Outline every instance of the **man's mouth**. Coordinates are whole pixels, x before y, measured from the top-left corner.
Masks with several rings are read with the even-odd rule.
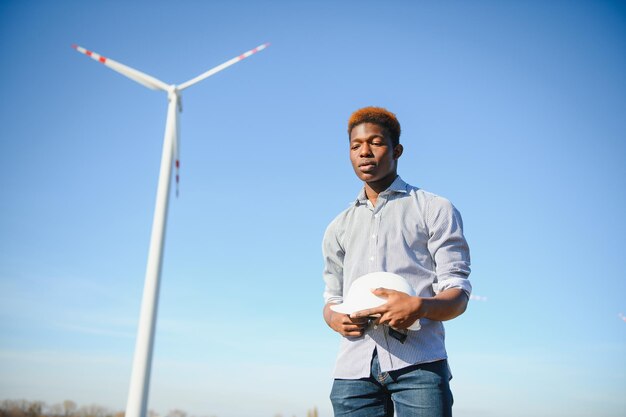
[[[369,171],[375,168],[376,166],[375,162],[371,161],[365,161],[367,162],[363,162],[358,165],[361,171]]]

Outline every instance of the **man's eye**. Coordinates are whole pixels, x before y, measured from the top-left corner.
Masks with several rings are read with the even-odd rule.
[[[357,144],[353,144],[355,145],[351,145],[351,149],[354,150],[358,149],[359,145]]]
[[[382,146],[385,144],[382,142],[374,141],[376,142],[372,142],[372,145],[377,146]]]

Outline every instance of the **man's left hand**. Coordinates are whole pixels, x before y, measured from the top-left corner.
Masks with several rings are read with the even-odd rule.
[[[397,329],[405,329],[412,325],[416,320],[425,315],[425,303],[421,297],[412,297],[405,293],[394,290],[383,288],[379,288],[372,291],[374,295],[386,298],[387,302],[379,307],[358,311],[350,315],[351,318],[356,318],[376,316],[381,316],[377,319],[376,324],[386,324]]]

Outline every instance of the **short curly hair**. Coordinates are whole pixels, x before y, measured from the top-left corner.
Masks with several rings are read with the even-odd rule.
[[[386,129],[390,136],[393,146],[397,146],[400,142],[401,127],[394,113],[391,112],[384,108],[370,106],[359,109],[352,113],[348,122],[348,134],[350,135],[353,128],[358,125],[364,123],[374,123]]]

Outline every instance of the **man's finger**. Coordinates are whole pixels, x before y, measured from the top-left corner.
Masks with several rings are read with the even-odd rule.
[[[368,322],[367,318],[354,318],[350,316],[346,315],[345,319],[340,322],[344,325],[358,325],[363,326],[361,325],[366,325]]]
[[[384,297],[386,298],[392,294],[397,292],[397,291],[385,288],[377,288],[373,290],[371,292],[377,296]]]
[[[389,324],[390,320],[390,319],[387,315],[383,314],[382,316],[377,319],[376,324],[378,325],[383,324]]]
[[[361,325],[365,325],[368,323],[369,319],[368,317],[355,318],[349,317],[350,323]]]
[[[374,308],[358,311],[351,314],[350,313],[350,318],[355,319],[355,318],[370,317],[378,317],[385,312],[384,305],[382,306]]]

